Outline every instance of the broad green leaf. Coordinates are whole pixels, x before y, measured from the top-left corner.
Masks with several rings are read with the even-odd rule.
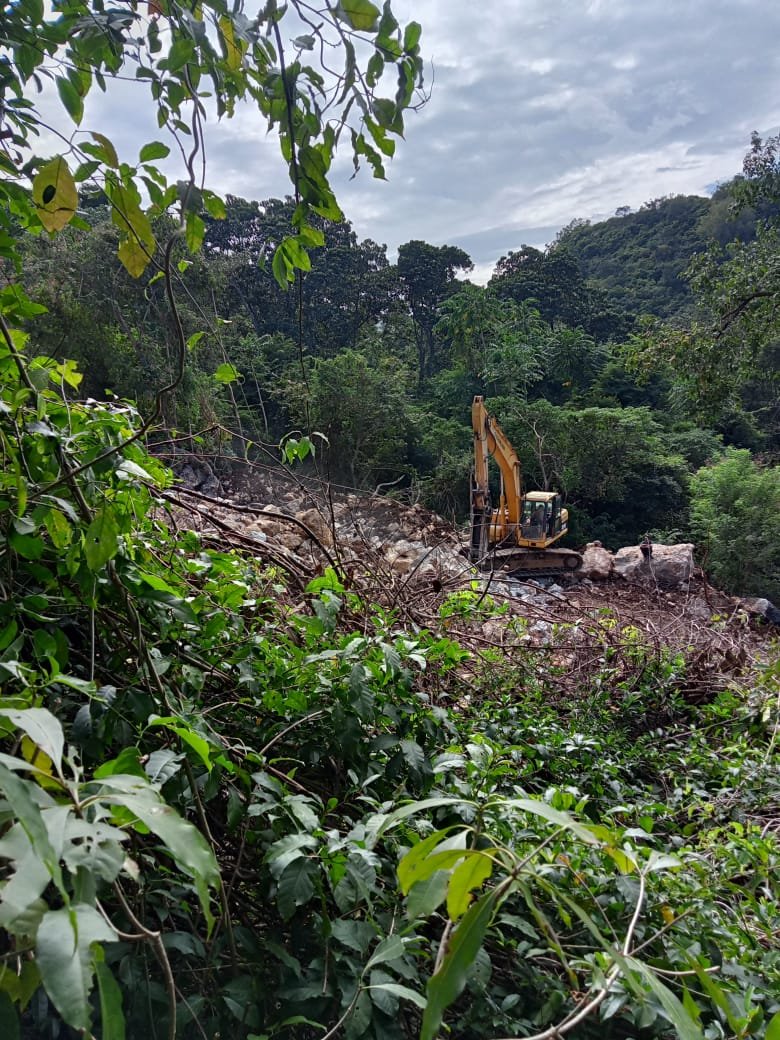
[[[434,1040],[438,1036],[444,1012],[460,995],[468,979],[496,905],[496,890],[484,894],[466,913],[450,939],[448,949],[439,969],[430,979],[427,986],[427,1001],[420,1032],[420,1040]]]
[[[8,993],[4,992],[0,989],[0,1035],[5,1040],[20,1040],[21,1036],[19,1020],[17,1012]]]
[[[277,891],[277,903],[279,911],[284,920],[290,920],[297,908],[309,902],[313,896],[315,891],[313,880],[317,870],[316,866],[307,859],[296,859],[284,872],[279,879]]]
[[[224,16],[219,19],[218,25],[223,40],[225,51],[225,58],[228,68],[234,71],[238,70],[241,66],[243,55],[243,50],[246,45],[241,40],[236,41],[232,19],[228,16]]]
[[[780,1012],[776,1012],[770,1020],[767,1025],[765,1036],[765,1040],[780,1040]]]
[[[110,139],[101,133],[92,131],[91,135],[98,144],[103,153],[101,157],[106,164],[113,168],[117,169],[119,165],[118,155],[114,146]]]
[[[448,872],[440,870],[436,872],[428,878],[414,884],[407,898],[407,916],[412,920],[417,918],[430,916],[441,904],[444,900],[446,895],[450,876]]]
[[[447,828],[435,832],[413,845],[400,861],[397,868],[397,873],[402,894],[407,895],[417,879],[417,871],[421,862],[426,859],[441,842],[446,839],[452,828]]]
[[[679,1040],[702,1040],[702,1031],[675,994],[660,980],[651,967],[632,957],[625,957],[626,964],[643,978],[661,1005],[666,1015],[678,1034]]]
[[[227,214],[226,206],[221,197],[210,191],[203,190],[203,199],[206,210],[211,217],[215,219],[222,220],[226,218]]]
[[[407,1000],[413,1003],[423,1011],[427,1003],[425,997],[408,987],[396,983],[388,982],[383,982],[379,984],[373,984],[368,988],[373,991],[378,990],[383,991],[391,994],[401,999]]]
[[[375,27],[381,11],[368,0],[340,0],[335,12],[355,29],[361,31],[369,31]]]
[[[218,366],[214,374],[214,379],[218,382],[224,384],[235,382],[240,378],[240,373],[234,365],[226,362]]]
[[[505,810],[515,809],[539,816],[561,828],[570,832],[588,845],[597,845],[601,844],[590,828],[581,824],[568,814],[554,808],[540,799],[527,798],[523,799],[508,799],[500,803]]]
[[[206,227],[204,222],[198,214],[192,210],[188,210],[186,214],[185,225],[185,238],[188,250],[192,253],[198,252],[202,244],[205,235]]]
[[[467,799],[448,797],[434,797],[409,803],[384,816],[378,815],[372,818],[372,822],[378,826],[377,837],[380,837],[398,823],[412,815],[435,808],[472,806],[475,804]]]
[[[0,716],[8,718],[20,729],[26,733],[37,747],[41,749],[55,765],[58,773],[61,771],[64,736],[61,724],[55,716],[45,708],[30,708],[22,710],[6,709],[0,710]]]
[[[163,726],[178,735],[184,743],[192,749],[210,772],[213,767],[210,756],[210,746],[204,738],[190,728],[171,718],[150,718],[148,726]]]
[[[617,864],[618,868],[622,874],[631,874],[637,870],[637,863],[634,857],[630,855],[623,850],[612,846],[608,846],[604,849],[604,853],[612,859]]]
[[[51,233],[62,230],[74,216],[78,203],[78,195],[75,182],[63,157],[58,156],[45,165],[34,178],[32,190],[33,201],[39,218],[45,229]]]
[[[140,479],[153,484],[154,480],[148,472],[139,465],[128,459],[123,459],[118,466],[116,471],[118,476],[122,479],[129,477]]]
[[[55,508],[50,508],[44,518],[44,523],[55,548],[62,549],[69,545],[73,536],[73,528],[61,511]]]
[[[652,850],[645,868],[648,873],[680,868],[683,864],[678,858],[672,855],[659,853]]]
[[[140,763],[140,753],[137,748],[123,748],[119,755],[100,765],[95,772],[95,779],[97,780],[118,774],[125,774],[129,773],[133,776],[144,776],[144,770]]]
[[[86,904],[78,904],[71,907],[48,911],[43,917],[36,936],[36,958],[46,992],[66,1023],[76,1030],[89,1031],[91,1011],[89,999],[93,978],[91,947],[93,942],[110,942],[116,940],[116,935],[94,908]]]
[[[394,961],[399,959],[404,955],[405,949],[402,939],[397,935],[390,935],[381,941],[365,966],[366,971],[380,964]]]
[[[83,117],[84,106],[83,99],[71,81],[64,77],[56,77],[56,85],[61,100],[68,113],[76,124],[79,125]]]
[[[118,527],[112,510],[106,506],[99,511],[89,526],[85,535],[85,553],[87,564],[90,570],[97,571],[116,555],[118,548]]]
[[[20,923],[24,930],[25,925],[21,924],[28,912],[41,896],[52,880],[49,870],[32,847],[28,846],[26,854],[20,859],[14,859],[15,869],[13,874],[0,891],[0,926],[13,934],[19,934]],[[8,858],[9,849],[4,849],[0,854],[4,858]],[[0,841],[0,847],[7,843]]]
[[[140,149],[139,160],[142,164],[165,158],[170,154],[170,148],[161,142],[154,141],[146,144]]]
[[[0,788],[13,806],[17,821],[27,836],[35,853],[44,864],[58,889],[63,892],[63,882],[58,858],[51,844],[46,826],[39,807],[33,799],[32,795],[35,790],[35,785],[18,777],[4,764],[0,762]]]
[[[404,51],[408,53],[416,48],[419,42],[422,32],[422,28],[419,23],[412,21],[405,28],[403,45]]]
[[[134,237],[127,237],[121,242],[117,252],[118,258],[130,275],[137,278],[141,275],[148,265],[151,259],[151,251]]]
[[[294,281],[295,276],[293,268],[286,256],[281,246],[275,250],[272,262],[272,271],[277,282],[281,288],[287,289],[290,282]]]
[[[122,992],[111,971],[100,954],[94,958],[100,999],[101,1021],[101,1040],[125,1040],[125,1021],[122,1008]]]
[[[490,853],[498,850],[492,849],[476,851],[454,869],[449,882],[447,897],[447,910],[450,920],[455,921],[465,913],[472,899],[471,893],[475,889],[481,887],[484,881],[492,875],[494,861]]]
[[[99,787],[99,801],[121,805],[134,815],[153,833],[159,838],[180,867],[198,882],[198,893],[204,913],[209,914],[208,894],[205,886],[217,887],[219,883],[219,871],[212,848],[197,828],[180,816],[172,807],[165,803],[157,791],[141,778],[133,775],[113,775],[101,779]]]

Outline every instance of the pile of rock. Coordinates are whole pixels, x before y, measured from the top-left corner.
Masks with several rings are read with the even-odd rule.
[[[693,543],[683,543],[676,545],[653,544],[651,556],[645,556],[640,545],[623,547],[613,554],[596,541],[588,544],[583,554],[583,565],[577,573],[579,577],[593,581],[603,581],[613,577],[620,578],[633,582],[667,588],[678,588],[689,584],[694,572]]]

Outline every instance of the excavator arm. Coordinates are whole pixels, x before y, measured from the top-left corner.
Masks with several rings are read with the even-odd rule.
[[[474,477],[472,489],[472,534],[471,553],[472,561],[485,556],[489,541],[501,541],[513,530],[517,531],[520,520],[522,504],[522,469],[520,461],[511,444],[498,423],[486,410],[483,396],[475,396],[472,406],[472,422],[474,441]],[[501,475],[501,492],[497,511],[492,509],[489,485],[488,462],[490,455],[496,459]]]
[[[518,456],[499,424],[486,410],[483,396],[475,396],[472,406],[472,423],[474,434],[475,464],[475,493],[481,496],[481,501],[489,501],[488,468],[488,457],[494,457],[501,473],[501,498],[500,511],[505,514],[507,524],[516,526],[520,521],[522,502],[522,467]]]

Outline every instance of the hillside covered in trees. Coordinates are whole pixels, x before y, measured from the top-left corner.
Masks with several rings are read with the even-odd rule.
[[[460,247],[409,240],[392,259],[383,244],[358,239],[335,199],[328,173],[338,147],[380,177],[423,90],[422,29],[365,0],[267,5],[255,16],[216,0],[110,8],[88,0],[20,1],[4,9],[0,151],[0,809],[0,1036],[5,1040],[206,1040],[229,1036],[244,1040],[515,1040],[779,1040],[780,667],[770,605],[752,607],[730,595],[780,598],[778,343],[780,139],[754,137],[741,176],[710,200],[668,199],[595,226],[572,225],[545,251],[517,243],[483,288],[468,281],[473,261]],[[570,543],[695,542],[700,568],[669,584],[635,551],[641,579],[553,587],[477,572],[459,552],[458,526],[468,517],[473,438],[467,415],[473,395],[484,394],[521,456],[527,488],[561,490],[571,517]],[[288,199],[223,198],[203,162],[207,111],[230,120],[242,104],[276,137],[292,189]],[[169,145],[149,140],[131,162],[109,127],[81,131],[88,93],[113,87],[133,83],[183,158],[178,182],[161,169]],[[57,89],[59,155],[42,154],[49,126],[30,99],[44,78]]]

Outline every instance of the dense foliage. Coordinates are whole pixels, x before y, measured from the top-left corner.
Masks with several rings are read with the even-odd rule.
[[[584,531],[621,539],[644,527],[686,525],[691,474],[721,451],[718,436],[692,427],[672,368],[646,379],[635,368],[646,342],[622,344],[634,321],[586,283],[571,256],[510,254],[487,290],[456,282],[471,261],[459,248],[408,242],[393,269],[380,245],[357,241],[332,196],[327,173],[340,135],[380,177],[421,79],[420,29],[363,0],[322,6],[267,4],[254,19],[215,0],[191,8],[168,0],[117,10],[81,0],[22,1],[4,10],[1,253],[6,284],[0,296],[0,1022],[2,1037],[218,1037],[293,1040],[505,1035],[778,1039],[777,665],[754,664],[749,691],[722,678],[696,686],[694,656],[647,641],[609,609],[584,626],[597,655],[564,700],[555,695],[583,625],[561,625],[544,657],[518,643],[512,657],[466,649],[454,636],[503,609],[478,588],[455,591],[427,623],[389,599],[380,579],[330,565],[304,578],[286,557],[239,536],[241,546],[183,528],[169,492],[175,477],[159,460],[172,442],[222,457],[267,455],[294,421],[302,428],[282,445],[288,463],[312,453],[315,429],[329,438],[316,460],[355,485],[405,477],[407,489],[459,504],[470,439],[461,414],[471,392],[489,385],[537,483],[562,486]],[[51,79],[69,121],[80,126],[87,92],[130,70],[185,156],[186,179],[172,183],[156,165],[169,147],[148,141],[132,166],[101,131],[62,137],[63,155],[36,154],[39,120],[28,87]],[[248,99],[279,138],[295,197],[258,203],[218,198],[196,176],[209,101],[225,117]],[[744,484],[750,521],[777,484],[735,452],[694,478],[693,523],[712,524],[727,502],[740,522],[742,503],[726,496],[732,479]],[[523,621],[504,618],[514,636],[523,637]]]

